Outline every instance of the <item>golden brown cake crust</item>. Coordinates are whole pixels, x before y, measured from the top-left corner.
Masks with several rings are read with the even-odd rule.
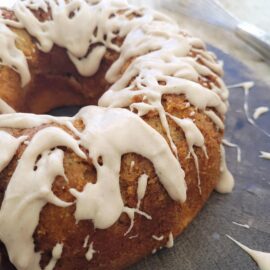
[[[138,177],[145,172],[149,177],[146,195],[142,201],[141,209],[152,217],[152,221],[136,214],[133,230],[126,236],[123,236],[130,226],[130,220],[127,215],[123,213],[117,222],[106,230],[95,230],[91,221],[80,221],[77,225],[74,216],[75,206],[63,208],[48,204],[41,211],[39,224],[34,234],[35,246],[36,251],[42,252],[41,268],[45,267],[51,259],[51,252],[56,243],[63,243],[64,247],[61,259],[57,262],[55,270],[91,269],[95,270],[108,269],[122,269],[134,263],[154,250],[166,245],[170,232],[175,236],[179,235],[198,213],[212,192],[219,178],[220,170],[220,145],[223,132],[217,129],[213,121],[199,110],[186,106],[187,101],[183,95],[175,95],[169,94],[163,96],[162,101],[165,111],[180,118],[191,117],[204,136],[208,159],[199,146],[194,148],[199,161],[201,184],[201,193],[199,192],[197,173],[193,158],[186,158],[189,151],[184,133],[181,128],[168,118],[171,134],[179,154],[179,161],[185,173],[185,178],[187,185],[187,201],[182,204],[172,200],[160,182],[150,161],[134,152],[122,156],[120,179],[121,194],[125,205],[136,208]],[[108,51],[105,55],[98,72],[94,76],[86,78],[79,75],[63,49],[55,46],[50,53],[45,54],[38,50],[31,37],[23,30],[14,29],[20,38],[17,45],[28,57],[32,80],[25,88],[21,88],[19,75],[8,67],[0,67],[0,97],[20,112],[43,113],[59,106],[97,104],[97,99],[107,90],[109,86],[104,77],[107,70],[118,56],[116,52]],[[96,181],[96,171],[90,159],[84,161],[69,149],[63,148],[65,153],[64,162],[65,173],[70,182],[66,183],[62,177],[57,177],[53,185],[53,191],[57,196],[65,201],[74,201],[74,197],[69,192],[69,188],[74,188],[81,192],[86,183]],[[22,145],[11,162],[0,174],[0,206],[9,181],[19,159],[26,147]],[[144,121],[160,133],[168,141],[166,134],[161,124],[158,114],[152,111],[143,117]],[[16,137],[26,134],[31,137],[48,125],[43,125],[36,128],[28,129],[4,129]],[[90,262],[86,260],[85,255],[87,248],[82,247],[87,234],[90,242],[94,241],[97,252]],[[2,263],[6,269],[12,268],[7,259],[3,244],[1,244],[2,254]],[[204,77],[203,85],[211,81],[215,83],[215,78]],[[163,240],[157,241],[151,237],[154,235],[158,236],[164,235]],[[77,122],[75,126],[79,130],[84,128],[82,122]],[[63,126],[58,126],[75,137],[74,133]],[[135,166],[131,169],[131,161],[135,161]],[[194,116],[190,117],[190,113],[195,111]]]

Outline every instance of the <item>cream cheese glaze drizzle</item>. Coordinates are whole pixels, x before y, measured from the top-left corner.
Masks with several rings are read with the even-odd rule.
[[[38,224],[40,212],[44,205],[49,202],[61,207],[67,207],[72,204],[61,200],[52,193],[51,186],[57,175],[65,177],[63,165],[63,151],[54,147],[65,146],[70,148],[79,156],[85,159],[86,155],[78,146],[82,146],[89,151],[89,156],[97,170],[97,184],[87,184],[82,192],[73,189],[69,191],[76,197],[76,209],[75,216],[78,220],[91,219],[96,228],[104,229],[109,227],[118,219],[122,212],[138,213],[148,218],[152,218],[137,209],[131,209],[124,206],[120,193],[119,178],[121,156],[126,153],[134,152],[138,153],[152,161],[160,181],[173,199],[184,202],[186,198],[186,184],[184,178],[184,173],[177,160],[172,153],[164,138],[135,114],[125,109],[113,109],[90,106],[84,108],[73,118],[65,118],[61,123],[67,122],[71,124],[76,119],[80,119],[84,122],[85,128],[80,134],[80,139],[76,140],[70,135],[58,127],[48,127],[41,130],[32,138],[22,156],[6,190],[0,213],[0,237],[7,247],[11,260],[18,269],[28,269],[39,270],[40,253],[34,253],[33,233]],[[33,127],[49,121],[53,121],[53,117],[41,117],[40,121],[36,122],[37,115],[25,114],[26,124]],[[9,141],[13,140],[13,147],[7,154],[8,160],[13,157],[18,141],[10,135],[5,135]],[[11,115],[0,115],[0,125],[8,120]],[[11,121],[9,127],[17,128],[21,126],[21,122]],[[104,165],[98,165],[98,159],[101,155]],[[37,158],[41,153],[41,158],[36,162]],[[0,140],[5,137],[1,135]],[[129,129],[124,128],[128,125]]]
[[[61,257],[63,250],[63,244],[61,244],[57,243],[53,249],[52,252],[52,258],[49,263],[45,268],[44,270],[53,270],[57,262]]]
[[[233,221],[232,223],[235,225],[248,229],[251,227],[247,224],[243,224],[236,222]]]
[[[222,141],[223,145],[233,148],[236,148],[237,152],[237,162],[241,162],[242,157],[241,156],[241,150],[240,146],[236,144],[231,142],[224,138]]]
[[[270,253],[259,251],[251,249],[237,241],[235,239],[228,235],[226,235],[226,236],[241,248],[248,254],[252,257],[252,258],[258,265],[261,270],[269,270],[270,268]]]
[[[0,48],[1,46],[0,55],[0,64],[8,66],[17,72],[21,75],[21,82],[22,86],[24,86],[29,82],[31,77],[26,58],[22,51],[18,50],[15,43],[16,41],[16,34],[11,31],[5,24],[0,24]]]
[[[174,240],[172,232],[170,232],[167,243],[166,244],[167,249],[168,248],[172,248],[174,244]]]
[[[0,98],[0,114],[7,113],[13,113],[16,111],[11,107],[4,101]]]
[[[8,133],[3,131],[0,131],[0,150],[1,148],[0,155],[0,172],[7,166],[15,154],[19,146],[26,138],[25,136],[19,138],[15,138]]]
[[[111,226],[118,218],[123,211],[124,206],[121,197],[119,185],[119,177],[121,158],[123,154],[132,152],[138,153],[152,161],[157,174],[169,194],[174,200],[185,201],[186,197],[185,191],[186,187],[184,179],[184,172],[179,165],[178,161],[173,157],[165,139],[138,117],[134,114],[124,109],[104,109],[96,107],[88,107],[79,112],[78,117],[84,121],[85,129],[81,136],[80,144],[89,150],[89,154],[97,170],[97,184],[87,184],[82,192],[71,189],[71,193],[77,198],[77,208],[75,214],[76,220],[88,219],[92,219],[95,226],[101,229]],[[102,157],[103,163],[102,167],[98,163],[98,157]],[[82,206],[89,205],[88,209]],[[129,132],[125,127],[129,126]],[[107,197],[103,194],[111,194]]]
[[[270,152],[260,151],[260,156],[259,157],[261,158],[270,160]]]
[[[159,236],[159,237],[155,235],[152,235],[152,238],[157,241],[162,241],[164,239],[164,235]]]
[[[144,174],[143,174],[139,177],[138,182],[137,194],[138,200],[137,207],[139,210],[141,202],[141,201],[144,197],[146,192],[148,177],[148,175]]]
[[[261,107],[257,107],[254,112],[253,114],[253,118],[256,120],[257,119],[262,115],[268,112],[269,111],[269,107],[263,106],[259,106]]]
[[[86,259],[89,261],[91,261],[93,257],[96,252],[93,247],[93,242],[91,242],[85,255]]]
[[[115,223],[123,212],[130,216],[131,223],[126,235],[131,231],[136,213],[151,220],[148,214],[140,210],[140,203],[146,193],[148,176],[144,173],[138,180],[138,208],[130,208],[124,205],[121,195],[119,183],[119,175],[122,155],[128,153],[137,153],[150,160],[160,181],[172,199],[181,202],[186,200],[185,174],[179,163],[177,149],[171,136],[168,120],[170,118],[183,129],[190,152],[195,161],[200,189],[200,181],[199,162],[193,147],[201,147],[207,158],[207,151],[202,133],[191,119],[182,119],[167,114],[162,104],[162,95],[167,94],[184,95],[189,105],[203,112],[220,130],[224,129],[223,121],[227,106],[228,90],[219,76],[222,75],[222,65],[217,63],[214,54],[205,51],[204,43],[180,30],[178,25],[165,16],[152,10],[136,8],[127,4],[125,0],[102,0],[98,1],[70,0],[26,0],[16,2],[13,8],[17,21],[13,21],[2,18],[0,24],[0,45],[4,48],[0,53],[2,64],[11,67],[20,75],[22,87],[28,84],[31,79],[26,57],[16,46],[16,34],[8,27],[24,28],[36,39],[38,49],[47,53],[56,45],[65,48],[69,57],[81,75],[90,77],[97,71],[105,53],[109,49],[118,53],[119,57],[107,71],[106,79],[112,85],[99,100],[99,105],[107,108],[91,106],[83,108],[75,117],[60,117],[15,113],[0,99],[0,112],[11,114],[0,115],[0,128],[16,128],[21,129],[37,127],[44,124],[55,123],[63,125],[73,132],[74,137],[58,127],[46,127],[37,132],[32,139],[26,142],[26,147],[9,182],[0,211],[0,238],[7,248],[11,262],[20,270],[40,270],[40,253],[35,252],[33,234],[38,224],[40,211],[48,202],[61,207],[68,207],[72,204],[76,205],[75,220],[92,220],[95,228],[106,229]],[[83,159],[91,158],[97,172],[97,180],[95,184],[87,183],[81,192],[71,188],[70,193],[77,199],[72,203],[68,203],[55,196],[51,189],[56,176],[62,176],[67,181],[63,164],[64,152],[57,147],[66,146]],[[16,138],[4,131],[0,131],[0,146],[5,152],[0,152],[0,172],[6,167],[15,154],[21,143],[29,138],[23,137]],[[221,181],[216,188],[222,192],[230,192],[233,186],[233,179],[226,166],[224,149],[221,148]],[[161,135],[140,118],[152,110],[157,111],[170,145],[166,141]],[[64,248],[63,244],[57,244],[53,250],[53,257],[46,270],[53,269]],[[50,18],[46,21],[39,21],[32,11],[41,9],[45,12],[50,11]],[[85,248],[89,246],[86,258],[90,261],[94,253],[93,242],[89,245],[89,236],[85,241]],[[201,85],[200,79],[206,76],[215,78],[215,84],[211,83],[209,88]],[[74,127],[75,120],[82,120],[84,124],[83,132]],[[170,232],[167,247],[173,246],[173,236]],[[123,38],[123,43],[119,46],[113,41],[117,37]],[[133,97],[142,97],[141,101],[134,102]],[[198,56],[192,57],[190,52],[195,52]],[[101,157],[103,165],[97,162]],[[125,69],[126,62],[130,62],[129,66]],[[118,108],[127,107],[132,111]],[[134,167],[133,161],[130,170]]]
[[[185,135],[189,150],[189,152],[187,158],[190,158],[190,154],[191,154],[194,160],[195,165],[197,173],[198,183],[198,187],[201,194],[201,185],[200,174],[199,161],[197,156],[194,150],[194,146],[201,147],[204,152],[205,155],[208,159],[206,148],[204,144],[204,138],[202,134],[195,124],[193,122],[191,119],[180,119],[174,116],[170,115],[169,115],[179,127],[181,127]]]
[[[216,187],[216,191],[217,191],[220,193],[231,193],[234,187],[234,179],[227,167],[225,154],[225,150],[223,146],[221,144],[220,152],[221,150],[221,162],[220,169],[221,173],[220,178]]]

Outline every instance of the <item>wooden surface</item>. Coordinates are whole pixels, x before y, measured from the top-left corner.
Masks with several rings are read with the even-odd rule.
[[[250,257],[224,235],[230,235],[251,248],[264,251],[270,252],[270,161],[259,158],[259,151],[270,151],[270,139],[248,123],[243,110],[244,98],[244,91],[240,88],[230,90],[230,108],[227,116],[225,137],[240,146],[242,151],[242,163],[237,163],[235,149],[226,148],[228,166],[235,177],[236,183],[234,191],[228,195],[214,193],[202,211],[181,236],[176,239],[173,249],[165,249],[137,264],[128,270],[151,270],[155,269],[186,270],[253,270],[258,269],[257,265]],[[225,81],[228,85],[250,80],[255,81],[255,87],[251,90],[249,99],[250,113],[253,114],[254,109],[259,106],[270,106],[270,88],[256,79],[252,73],[238,61],[216,49],[210,48],[224,61],[225,75]],[[261,116],[256,122],[270,132],[270,113]],[[234,225],[232,221],[244,224],[248,224],[252,227],[248,229]]]
[[[228,234],[253,249],[270,252],[270,161],[259,158],[259,151],[270,151],[270,139],[248,123],[243,110],[244,98],[244,91],[239,88],[230,90],[230,106],[226,122],[226,138],[241,147],[242,153],[242,163],[237,163],[236,149],[226,147],[227,163],[236,180],[235,190],[230,195],[222,195],[214,192],[210,199],[194,221],[175,242],[175,246],[170,249],[164,249],[153,255],[148,257],[128,270],[158,270],[162,269],[171,270],[254,270],[258,269],[255,262],[243,251],[224,235]],[[239,83],[246,81],[255,81],[255,87],[250,91],[249,102],[251,116],[258,106],[270,106],[270,88],[262,82],[258,81],[250,71],[237,60],[215,48],[209,47],[224,61],[225,81],[227,85]],[[258,125],[270,132],[270,111],[256,121]],[[247,229],[234,225],[233,221],[238,223],[249,224],[251,228]],[[54,111],[54,114],[67,115],[67,109]],[[74,114],[77,110],[69,108],[69,114]]]

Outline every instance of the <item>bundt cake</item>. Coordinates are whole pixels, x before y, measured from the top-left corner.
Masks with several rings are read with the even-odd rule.
[[[196,215],[215,188],[226,193],[233,188],[232,178],[227,170],[221,145],[224,127],[224,115],[227,109],[228,92],[222,80],[222,65],[217,60],[213,53],[207,51],[203,42],[180,29],[178,25],[164,15],[148,9],[130,6],[123,0],[17,0],[12,9],[1,9],[0,35],[0,157],[0,260],[3,269],[33,270],[122,269],[160,248],[172,246],[174,237],[180,234]],[[71,105],[85,106],[74,117],[56,117],[44,114],[54,108]]]

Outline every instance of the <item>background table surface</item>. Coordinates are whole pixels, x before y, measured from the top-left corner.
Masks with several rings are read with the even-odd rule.
[[[247,122],[243,111],[244,93],[243,89],[232,89],[230,96],[230,108],[226,122],[226,138],[240,146],[242,151],[242,163],[237,163],[235,149],[226,149],[228,165],[236,180],[235,190],[230,195],[213,194],[201,212],[181,236],[176,239],[174,248],[165,249],[147,258],[129,269],[131,270],[156,270],[160,269],[181,270],[254,270],[258,269],[253,260],[235,244],[225,237],[225,233],[230,235],[251,248],[270,252],[270,161],[259,158],[259,151],[270,151],[270,139]],[[229,33],[219,31],[217,36],[217,29],[189,20],[182,20],[184,25],[198,36],[230,53],[226,54],[216,48],[212,48],[220,58],[224,60],[225,72],[225,83],[232,84],[251,80],[255,81],[255,87],[250,92],[249,104],[251,114],[257,106],[270,106],[270,87],[265,83],[270,81],[270,67]],[[266,29],[270,26],[270,18],[269,13],[270,1],[260,0],[256,1],[252,0],[238,1],[221,0],[232,12],[236,11],[236,15],[243,19],[250,17],[250,21]],[[270,132],[270,112],[257,120],[257,124]],[[233,224],[232,221],[250,225],[250,230]],[[252,72],[240,63],[239,59],[248,64],[250,69],[257,70],[257,72]],[[159,1],[142,1],[151,4]],[[252,12],[252,16],[248,16],[248,10]],[[219,42],[222,35],[222,44]],[[65,110],[60,112],[65,114]]]

